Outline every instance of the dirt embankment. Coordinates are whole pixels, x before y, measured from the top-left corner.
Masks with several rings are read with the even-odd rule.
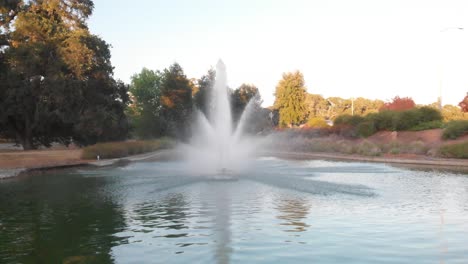
[[[394,141],[398,141],[402,143],[407,144],[417,141],[421,141],[431,148],[436,147],[440,147],[441,145],[448,144],[459,143],[468,140],[468,134],[455,140],[442,140],[443,129],[430,129],[432,130],[416,131],[398,131],[400,132],[380,131],[366,139],[373,142],[373,143],[382,144],[388,143]]]
[[[27,168],[25,169],[59,166],[73,165],[85,163],[86,161],[81,159],[81,149],[44,149],[46,150],[23,151],[19,150],[9,151],[0,151],[0,169],[6,169]]]

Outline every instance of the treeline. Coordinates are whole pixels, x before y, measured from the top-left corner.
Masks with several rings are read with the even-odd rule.
[[[190,136],[190,126],[194,109],[199,109],[206,113],[210,107],[206,101],[215,78],[215,72],[212,70],[198,80],[188,79],[184,73],[182,67],[176,63],[161,71],[143,69],[141,73],[134,75],[130,86],[114,79],[109,46],[105,41],[90,32],[86,22],[92,13],[94,6],[92,1],[70,0],[44,1],[36,0],[26,1],[12,0],[0,2],[0,138],[11,139],[22,145],[24,149],[32,149],[42,146],[50,146],[55,142],[67,145],[71,143],[83,146],[100,142],[124,140],[131,138],[154,138],[164,136],[186,139]],[[244,84],[231,92],[231,103],[235,120],[239,119],[241,113],[249,101],[253,99],[253,120],[247,128],[251,132],[255,133],[271,126],[268,117],[269,111],[260,107],[261,99],[256,86]]]
[[[415,131],[424,130],[442,127],[442,115],[438,110],[430,107],[419,107],[401,111],[384,109],[377,113],[372,113],[365,116],[360,116],[342,115],[335,119],[334,126],[344,126],[343,131],[347,131],[347,136],[356,137],[367,137],[378,131],[405,131],[410,130]]]
[[[177,138],[183,140],[190,137],[191,126],[195,111],[201,111],[208,117],[211,106],[209,100],[216,76],[216,72],[212,69],[198,79],[189,79],[184,73],[182,68],[179,64],[175,63],[163,70],[152,70],[145,68],[139,73],[131,77],[130,91],[132,102],[126,111],[130,121],[133,137],[145,139],[166,136]],[[257,133],[266,129],[271,129],[272,125],[269,116],[270,111],[261,107],[262,100],[257,87],[247,84],[243,84],[235,89],[229,89],[230,102],[234,121],[237,122],[248,103],[252,101],[252,110],[246,130],[251,133]]]
[[[414,114],[417,110],[401,113],[398,112],[423,107],[417,106],[411,98],[405,97],[401,98],[397,96],[387,103],[381,100],[372,100],[359,97],[346,99],[338,97],[333,97],[325,98],[320,95],[307,93],[304,78],[301,72],[297,71],[295,72],[285,73],[276,87],[274,105],[272,109],[276,114],[274,123],[280,127],[327,127],[338,119],[338,123],[345,119],[356,120],[363,120],[366,118],[371,119],[377,116],[392,115],[394,126],[387,129],[402,129],[401,127],[409,128],[414,126],[413,118]],[[452,105],[444,105],[440,112],[440,121],[463,120],[468,120],[467,106],[468,104],[468,96],[459,104],[460,108]],[[439,112],[438,102],[424,107],[422,111]],[[407,118],[413,125],[408,126],[405,122]],[[397,120],[401,121],[400,125],[396,125]],[[356,118],[350,118],[347,116],[353,116]]]

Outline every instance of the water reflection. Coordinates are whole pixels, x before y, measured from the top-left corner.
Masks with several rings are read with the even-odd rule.
[[[156,228],[172,229],[177,230],[189,228],[184,224],[187,217],[186,211],[189,204],[183,194],[179,193],[164,197],[161,201],[157,202],[153,201],[135,205],[132,216],[133,224],[143,229],[133,231],[144,231],[145,228],[149,228],[150,231]]]
[[[286,198],[278,201],[276,208],[278,212],[277,218],[283,221],[280,225],[288,227],[283,231],[288,232],[302,232],[307,231],[307,228],[311,226],[307,224],[306,225],[305,221],[309,212],[309,206],[307,203],[307,201],[299,198]]]
[[[66,177],[62,175],[37,175],[22,182],[15,180],[6,184],[0,184],[0,260],[4,263],[113,263],[113,258],[110,253],[112,247],[123,241],[112,235],[124,228],[125,224],[119,204],[99,190],[102,186],[106,184],[105,179],[79,180],[70,175]]]
[[[215,212],[214,227],[216,243],[214,243],[215,247],[215,257],[216,263],[221,264],[226,264],[230,263],[230,256],[233,251],[231,245],[231,237],[232,233],[231,228],[231,204],[229,192],[220,192],[218,191],[214,193],[215,205]]]

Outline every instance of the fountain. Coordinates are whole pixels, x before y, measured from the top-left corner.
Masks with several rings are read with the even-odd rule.
[[[252,108],[252,103],[248,103],[237,125],[234,126],[231,112],[227,82],[226,68],[223,62],[219,60],[216,66],[216,79],[210,93],[208,112],[207,116],[200,111],[196,109],[196,120],[193,131],[193,135],[190,144],[184,146],[183,150],[190,173],[205,175],[206,174],[224,177],[228,175],[236,174],[247,168],[249,161],[254,152],[256,143],[242,133]]]

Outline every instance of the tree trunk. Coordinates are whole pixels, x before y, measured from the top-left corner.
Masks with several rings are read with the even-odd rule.
[[[33,139],[31,125],[28,117],[26,117],[24,131],[21,131],[23,132],[18,134],[18,135],[20,139],[20,143],[22,144],[23,148],[23,150],[30,150],[35,149],[35,147],[33,143]]]
[[[35,148],[32,141],[32,137],[24,137],[22,140],[23,151],[24,150],[31,150],[35,149]]]

